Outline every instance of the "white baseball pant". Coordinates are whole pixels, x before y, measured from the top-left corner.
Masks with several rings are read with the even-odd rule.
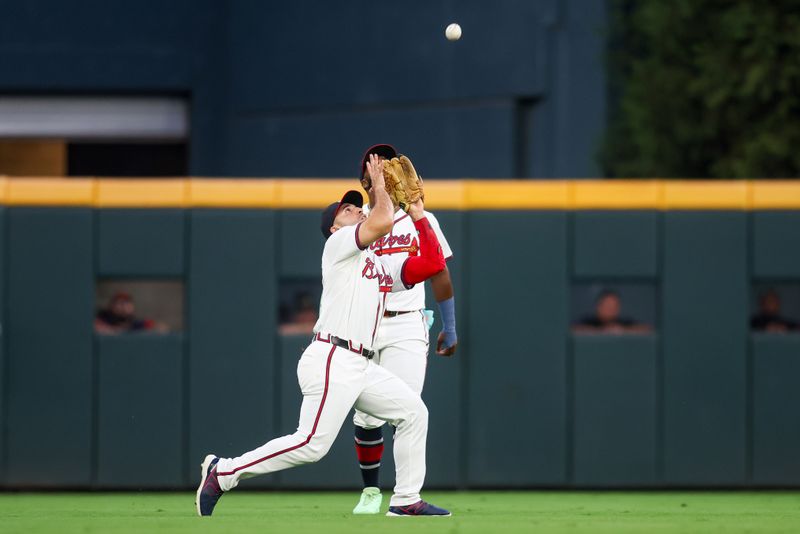
[[[424,481],[426,466],[425,454],[428,419],[427,409],[418,394],[414,393],[400,378],[359,354],[316,340],[304,352],[297,366],[298,381],[304,397],[297,431],[293,434],[277,438],[237,458],[220,458],[216,469],[221,490],[227,491],[235,487],[240,480],[320,460],[328,452],[349,412],[353,407],[381,420],[389,422],[397,428],[394,441],[394,455],[396,467],[396,484],[390,506],[404,506],[420,500],[420,491]]]
[[[422,393],[426,374],[429,344],[429,331],[425,317],[422,311],[413,311],[393,317],[385,317],[381,322],[375,342],[374,347],[376,355],[373,361],[397,376],[411,388],[417,395]],[[380,427],[384,424],[384,420],[374,417],[357,408],[352,421],[355,425],[367,429]]]

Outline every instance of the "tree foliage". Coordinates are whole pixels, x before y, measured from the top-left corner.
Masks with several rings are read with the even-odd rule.
[[[618,0],[614,5],[609,64],[613,98],[612,119],[600,154],[605,173],[613,177],[770,178],[800,177],[800,0]]]

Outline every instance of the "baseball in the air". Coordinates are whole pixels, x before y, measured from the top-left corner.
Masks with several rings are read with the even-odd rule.
[[[460,25],[456,23],[450,23],[446,28],[445,32],[446,38],[450,41],[455,41],[460,39],[462,32]]]

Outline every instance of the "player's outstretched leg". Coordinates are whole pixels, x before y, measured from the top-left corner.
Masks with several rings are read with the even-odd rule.
[[[353,510],[353,514],[379,514],[382,502],[382,495],[378,485],[379,469],[384,446],[381,426],[374,428],[366,428],[356,425],[355,430],[355,446],[363,479],[364,487],[358,503]],[[384,422],[376,419],[377,423],[381,424]]]
[[[216,468],[219,458],[212,454],[208,454],[205,458],[201,465],[201,480],[196,495],[196,506],[198,515],[203,516],[211,516],[216,505],[223,492],[217,479],[217,473]]]

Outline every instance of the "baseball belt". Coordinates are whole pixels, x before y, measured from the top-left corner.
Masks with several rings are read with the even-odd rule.
[[[414,311],[420,311],[418,310],[408,310],[404,311],[385,311],[383,315],[385,317],[395,317],[403,314],[410,313]]]
[[[352,341],[343,339],[336,336],[330,335],[323,336],[321,333],[317,333],[312,339],[312,341],[318,341],[332,344],[338,347],[343,348],[355,353],[363,356],[368,359],[372,359],[375,354],[375,350],[366,349],[360,343],[357,348]]]

